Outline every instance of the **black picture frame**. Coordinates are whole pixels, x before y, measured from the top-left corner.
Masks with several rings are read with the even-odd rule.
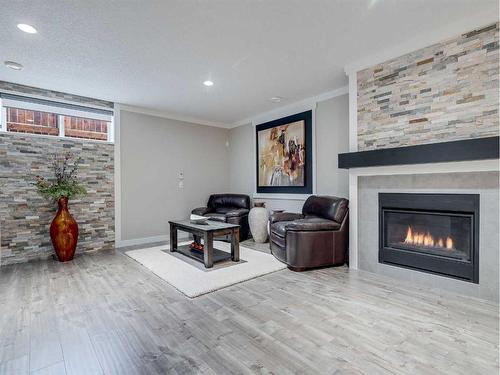
[[[312,110],[299,113],[261,124],[255,126],[256,152],[255,156],[256,160],[256,192],[259,193],[306,194],[312,194],[313,188],[312,184],[313,178],[312,163],[313,163],[312,140]],[[304,177],[304,186],[259,186],[259,132],[265,130],[275,127],[303,120],[304,121],[305,131],[305,154]]]

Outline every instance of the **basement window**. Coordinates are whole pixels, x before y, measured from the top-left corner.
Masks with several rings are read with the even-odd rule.
[[[76,138],[84,140],[100,141],[114,143],[113,114],[112,110],[93,108],[26,97],[8,94],[0,94],[0,132],[22,133],[69,138]]]
[[[70,116],[62,116],[64,123],[64,136],[77,138],[99,140],[104,141],[108,141],[109,133],[109,129],[111,126],[111,122],[109,121],[94,119]]]
[[[55,135],[59,135],[58,122],[57,114],[39,111],[34,111],[25,109],[9,107],[5,107],[6,115],[6,130],[9,132],[30,133],[34,134]]]

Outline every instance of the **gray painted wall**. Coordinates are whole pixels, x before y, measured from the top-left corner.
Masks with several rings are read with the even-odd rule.
[[[254,139],[254,128],[251,123],[231,129],[229,132],[229,143],[230,167],[229,188],[231,192],[247,194],[251,197],[255,189],[254,171],[255,169],[255,161],[253,157],[255,148]]]
[[[343,95],[322,102],[318,102],[315,113],[316,119],[315,125],[316,155],[315,159],[317,167],[316,175],[317,193],[347,197],[349,192],[348,181],[348,174],[346,170],[338,170],[337,165],[337,153],[348,152],[349,143],[348,136],[349,129],[348,120],[348,95]],[[254,126],[248,124],[229,130],[230,152],[230,188],[231,192],[246,193],[252,196],[255,190],[255,161]],[[262,199],[256,199],[256,201],[265,201],[268,209],[280,208],[292,211],[300,211],[304,200]]]
[[[349,152],[349,126],[348,95],[343,95],[317,104],[316,113],[316,135],[317,191],[318,194],[333,195],[344,197],[349,197],[348,170],[338,169],[337,164],[338,153]]]
[[[359,265],[360,269],[399,279],[417,286],[427,286],[439,288],[458,293],[491,300],[498,301],[499,295],[499,205],[499,172],[478,172],[476,173],[462,173],[384,176],[360,177],[358,201],[359,213],[359,227],[363,229],[358,232]],[[436,275],[378,263],[378,192],[390,192],[480,194],[480,226],[479,285]]]
[[[229,189],[229,150],[226,146],[228,130],[125,111],[121,111],[120,118],[121,195],[122,240],[137,239],[168,235],[168,220],[188,218],[192,208],[205,205],[210,194],[225,192]],[[179,171],[184,172],[184,188],[179,188]]]

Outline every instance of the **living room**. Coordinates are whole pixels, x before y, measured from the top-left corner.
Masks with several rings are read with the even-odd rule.
[[[396,2],[384,0],[324,1],[145,1],[114,2],[50,0],[38,3],[25,1],[1,2],[0,148],[0,374],[197,374],[202,373],[347,374],[498,374],[499,370],[499,49],[499,1],[485,0]]]

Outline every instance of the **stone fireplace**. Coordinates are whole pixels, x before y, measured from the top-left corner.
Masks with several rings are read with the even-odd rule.
[[[489,160],[478,163],[467,163],[469,170],[461,163],[414,165],[411,169],[412,173],[403,174],[406,169],[398,166],[350,169],[351,179],[350,208],[350,267],[399,280],[404,285],[435,288],[498,302],[500,290],[499,281],[499,221],[500,213],[498,160]],[[425,206],[415,204],[417,197],[439,197]],[[452,202],[454,197],[467,198],[468,202]],[[383,221],[388,221],[392,228],[387,228]],[[456,208],[463,203],[460,211]],[[381,226],[386,232],[381,234]],[[433,237],[433,246],[429,237]]]
[[[349,170],[350,228],[349,263],[350,269],[358,269],[397,279],[412,286],[437,288],[495,301],[499,300],[499,122],[498,103],[499,99],[498,58],[499,23],[495,23],[453,35],[447,40],[429,40],[428,47],[412,50],[408,44],[399,53],[379,54],[350,64],[344,68],[349,77],[349,106],[350,152],[339,155],[338,166]]]
[[[426,194],[404,193],[379,193],[379,262],[383,263],[441,275],[476,283],[479,281],[479,194]]]

